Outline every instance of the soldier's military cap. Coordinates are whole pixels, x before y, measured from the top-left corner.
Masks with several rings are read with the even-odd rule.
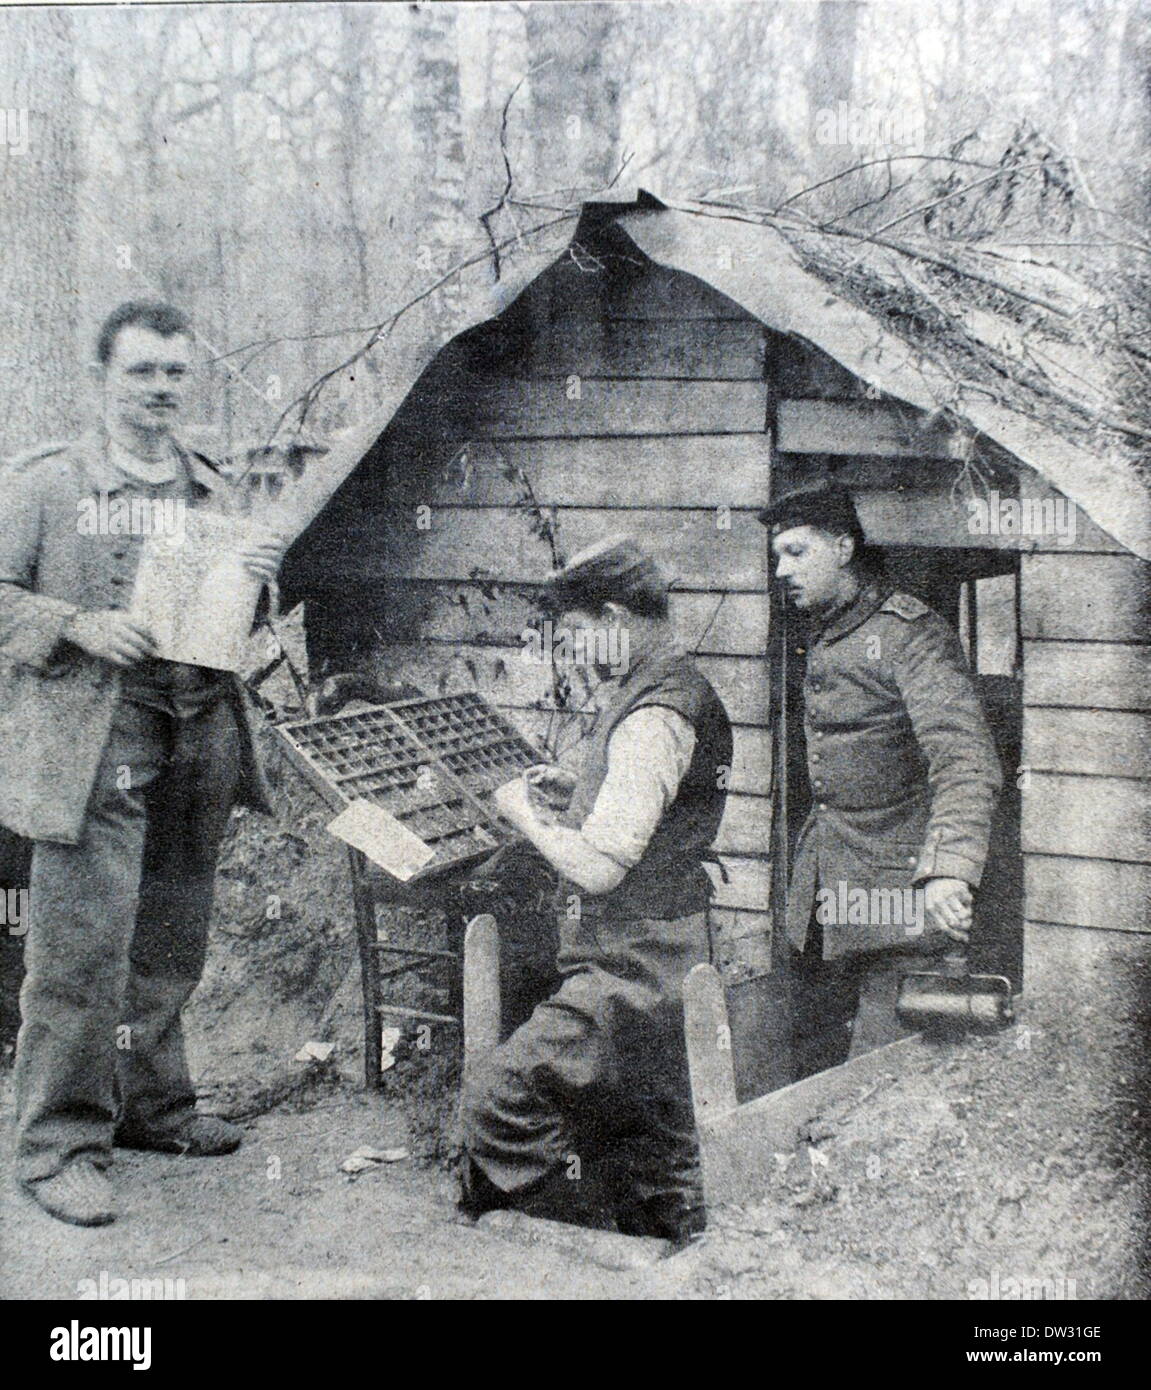
[[[866,544],[865,536],[850,492],[840,484],[831,481],[798,487],[782,495],[759,513],[757,519],[774,534],[793,527],[809,525],[833,534],[848,534],[855,540],[858,550]]]
[[[549,596],[558,608],[576,608],[596,610],[605,602],[617,602],[629,605],[642,596],[648,607],[652,599],[666,598],[669,581],[655,560],[634,537],[622,534],[609,536],[581,550],[564,566],[552,574],[548,583]]]

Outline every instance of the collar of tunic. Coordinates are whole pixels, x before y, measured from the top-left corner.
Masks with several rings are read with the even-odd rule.
[[[99,492],[111,495],[139,485],[141,480],[132,478],[116,465],[110,456],[107,438],[102,430],[94,429],[81,437],[72,450],[81,462],[87,475]],[[174,448],[194,487],[205,493],[214,493],[222,487],[225,480],[196,455],[177,440],[173,439]]]
[[[835,641],[853,631],[876,612],[890,595],[891,586],[867,581],[848,604],[832,613],[821,628],[813,632],[813,640],[826,644]]]

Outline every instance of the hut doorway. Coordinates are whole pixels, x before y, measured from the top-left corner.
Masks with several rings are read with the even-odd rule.
[[[970,959],[974,971],[1008,976],[1017,994],[1022,988],[1023,934],[1023,875],[1020,836],[1021,811],[1023,698],[1019,555],[1015,553],[985,549],[899,546],[879,549],[888,576],[900,590],[916,595],[955,625],[965,649],[1001,761],[1005,780],[992,825],[990,854],[977,898]],[[773,598],[773,742],[779,761],[779,774],[773,778],[773,918],[781,923],[789,870],[799,830],[811,806],[803,723],[804,639],[800,622]]]

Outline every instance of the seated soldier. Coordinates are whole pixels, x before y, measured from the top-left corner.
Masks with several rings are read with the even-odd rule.
[[[709,959],[707,911],[712,885],[704,866],[722,817],[733,745],[729,718],[714,690],[677,643],[668,616],[667,582],[652,558],[631,538],[611,538],[582,552],[553,577],[551,588],[565,633],[591,638],[596,650],[626,654],[621,669],[601,687],[600,711],[577,777],[554,768],[534,768],[495,794],[502,812],[558,873],[559,988],[465,1080],[462,1110],[465,1152],[461,1209],[473,1215],[496,1207],[514,1207],[541,1216],[683,1241],[704,1228],[704,1217],[683,1030],[682,983],[691,967]]]

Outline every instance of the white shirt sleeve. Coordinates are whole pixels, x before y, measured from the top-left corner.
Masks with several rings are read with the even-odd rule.
[[[580,829],[584,839],[595,849],[629,870],[640,861],[660,820],[675,797],[692,760],[696,739],[694,727],[686,718],[666,706],[646,706],[626,716],[614,730],[608,743],[608,768],[593,807]]]

